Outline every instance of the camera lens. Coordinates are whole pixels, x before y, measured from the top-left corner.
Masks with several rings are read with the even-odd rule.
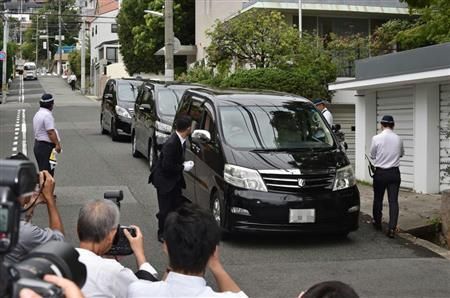
[[[24,260],[10,268],[10,274],[12,278],[16,280],[20,278],[37,278],[42,279],[45,274],[52,274],[64,277],[71,280],[81,288],[84,284],[86,280],[86,269],[85,265],[78,261],[79,253],[68,243],[57,241],[50,241],[40,246],[27,255]]]

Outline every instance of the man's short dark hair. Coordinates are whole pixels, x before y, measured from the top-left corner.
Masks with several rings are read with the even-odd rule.
[[[52,102],[40,102],[40,107],[45,108],[51,110],[54,104],[53,100]]]
[[[190,127],[192,123],[192,119],[190,116],[186,115],[182,115],[175,120],[175,124],[176,130],[182,132],[189,128]]]
[[[394,127],[394,123],[391,123],[381,122],[381,124],[383,127],[387,127],[391,129],[395,128]]]
[[[193,204],[185,204],[176,211],[169,214],[165,222],[164,235],[165,242],[167,246],[171,268],[175,271],[193,274],[199,274],[204,272],[210,257],[214,254],[216,247],[220,241],[220,229],[213,217],[210,213]]]
[[[327,282],[322,282],[315,285],[310,288],[303,294],[302,298],[357,298],[359,297],[352,287],[342,282],[338,281],[325,281]]]

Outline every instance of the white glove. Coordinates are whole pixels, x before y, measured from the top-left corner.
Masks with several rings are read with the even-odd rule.
[[[184,170],[185,172],[189,172],[194,166],[194,162],[192,161],[185,161],[183,164]]]

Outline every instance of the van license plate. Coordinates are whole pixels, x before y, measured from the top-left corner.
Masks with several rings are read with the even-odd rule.
[[[289,223],[314,223],[315,221],[315,209],[290,209],[289,212]]]

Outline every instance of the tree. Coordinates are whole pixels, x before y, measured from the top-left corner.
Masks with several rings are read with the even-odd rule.
[[[164,18],[144,13],[146,9],[162,12],[163,10],[164,0],[124,0],[117,18],[119,39],[121,46],[121,51],[127,70],[130,74],[141,72],[158,72],[164,70],[164,56],[154,56],[155,52],[164,46]],[[193,44],[195,41],[195,2],[188,0],[179,0],[174,6],[174,34],[180,40],[182,44]],[[180,66],[186,67],[185,58],[175,56],[175,67]]]
[[[394,50],[399,51],[403,50],[403,45],[400,45],[397,37],[400,32],[407,30],[413,27],[416,21],[392,19],[394,20],[390,20],[379,27],[376,30],[371,37],[371,54],[374,56],[386,54],[390,53]]]
[[[250,64],[258,68],[271,67],[276,66],[283,57],[294,54],[299,44],[299,32],[294,28],[286,23],[283,16],[280,12],[263,10],[251,10],[225,22],[217,21],[213,29],[207,32],[207,34],[211,40],[211,44],[207,49],[209,59],[212,64],[216,64],[224,60],[231,60],[235,59],[239,64]]]
[[[78,77],[82,76],[81,75],[81,52],[77,50],[77,51],[72,52],[70,53],[68,59],[69,57],[70,70]],[[90,54],[86,51],[85,61],[85,65],[89,65],[90,58]],[[90,72],[90,68],[86,66],[86,76],[88,76]]]

